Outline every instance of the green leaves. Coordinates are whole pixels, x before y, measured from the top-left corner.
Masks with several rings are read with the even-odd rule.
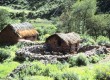
[[[82,54],[79,54],[79,55],[71,57],[71,59],[70,57],[68,61],[70,65],[70,67],[77,66],[86,66],[89,62],[88,61],[88,57],[87,59],[86,55]]]
[[[0,62],[2,62],[10,56],[10,55],[9,51],[7,51],[4,49],[0,49]]]
[[[8,11],[4,9],[0,9],[0,30],[2,30],[6,24],[8,24],[10,21],[9,12]]]

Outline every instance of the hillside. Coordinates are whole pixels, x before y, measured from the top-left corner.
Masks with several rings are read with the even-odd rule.
[[[49,19],[51,17],[57,16],[61,14],[63,6],[62,5],[64,2],[64,0],[13,0],[15,1],[11,0],[4,0],[0,2],[0,6],[7,6],[14,9],[23,10],[21,9],[26,10],[30,10],[35,12],[33,14],[37,15],[35,16],[37,17],[44,18],[48,18]]]
[[[52,17],[60,16],[62,14],[62,10],[63,11],[65,6],[63,5],[67,4],[68,1],[62,0],[3,0],[1,1],[0,2],[0,6],[7,6],[13,9],[22,10],[28,10],[33,11],[29,14],[34,14],[34,18],[38,17],[41,18],[45,18],[50,19]],[[97,9],[97,13],[108,13],[110,11],[109,4],[110,6],[110,1],[108,0],[97,0],[97,7],[98,5]],[[73,3],[76,1],[77,0],[74,0]],[[73,0],[69,0],[71,1]]]

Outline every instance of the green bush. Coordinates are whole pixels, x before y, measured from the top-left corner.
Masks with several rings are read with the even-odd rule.
[[[51,76],[55,79],[53,80],[63,80],[63,79],[61,74],[56,74],[54,75]]]
[[[98,54],[101,60],[102,59],[104,58],[108,55],[106,54]]]
[[[82,45],[94,45],[95,43],[94,39],[90,36],[88,35],[83,35],[81,36],[82,40]]]
[[[105,45],[110,44],[110,42],[109,38],[108,38],[104,36],[99,36],[96,41],[98,45]]]
[[[45,41],[46,38],[51,35],[55,33],[57,28],[56,27],[53,23],[52,25],[52,22],[48,20],[43,19],[45,20],[40,19],[36,19],[36,22],[35,20],[36,23],[32,23],[35,28],[39,33],[39,38],[38,36],[39,40],[44,41]]]
[[[77,66],[86,66],[88,63],[88,59],[83,53],[81,54],[77,55],[79,56],[74,56],[68,59],[68,61],[70,65],[70,67]]]
[[[51,76],[52,78],[53,76],[54,80],[79,80],[79,77],[76,73],[72,72],[74,73],[70,73],[66,72],[68,73],[57,73]]]
[[[86,66],[88,63],[88,58],[83,54],[79,54],[76,60],[77,67],[78,66],[84,66],[82,65]]]
[[[49,68],[46,68],[42,73],[43,76],[49,76],[50,71]]]
[[[96,72],[96,77],[95,75],[96,80],[110,80],[110,72],[109,68],[106,68],[106,67],[102,69],[97,69]]]
[[[94,55],[90,57],[89,58],[90,63],[97,63],[100,59],[101,58],[97,55]]]
[[[9,16],[9,12],[8,11],[4,9],[0,9],[0,30],[2,30],[3,29],[5,25],[10,24],[8,23],[12,20],[11,19]]]
[[[69,65],[70,63],[70,67],[76,66],[76,62],[77,56],[72,56],[74,57],[70,57],[68,60]]]
[[[79,78],[77,74],[73,73],[66,73],[62,74],[62,76],[63,80],[79,80]]]
[[[0,49],[0,62],[4,61],[6,59],[10,56],[9,53],[9,51],[7,51],[4,49]]]

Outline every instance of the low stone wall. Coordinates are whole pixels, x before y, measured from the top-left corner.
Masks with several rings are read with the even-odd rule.
[[[43,45],[35,45],[33,46],[24,47],[16,52],[16,57],[19,59],[26,59],[27,58],[31,60],[35,60],[44,61],[45,62],[46,61],[50,63],[54,63],[58,61],[57,60],[69,59],[67,58],[73,56],[73,54],[69,54],[63,55],[63,53],[57,52],[52,52],[54,51],[50,52],[46,52],[46,47]]]
[[[46,46],[42,44],[36,44],[36,45],[24,47],[16,52],[16,57],[20,59],[24,59],[29,58],[31,60],[46,60],[50,62],[53,60],[58,60],[67,59],[69,57],[73,56],[73,54],[66,53],[68,54],[63,55],[63,53],[59,52],[52,52],[54,51],[50,52],[47,52],[46,50]],[[108,52],[106,47],[104,46],[85,46],[81,48],[79,52],[83,52],[86,56],[90,56],[96,54],[101,54],[105,53],[106,54]]]

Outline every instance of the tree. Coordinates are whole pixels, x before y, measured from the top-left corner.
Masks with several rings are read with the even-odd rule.
[[[20,13],[21,17],[20,18],[21,22],[25,22],[26,20],[26,15],[25,17],[26,13],[24,12],[22,12]]]
[[[62,28],[66,29],[63,31],[68,32],[72,32],[73,31],[83,34],[84,34],[86,30],[87,32],[89,27],[86,25],[88,19],[92,17],[95,13],[97,7],[96,6],[96,0],[77,0],[75,3],[71,0],[68,4],[66,8],[65,9],[64,13],[61,15],[60,19],[62,22]]]
[[[8,11],[4,9],[0,9],[0,30],[2,30],[3,29],[5,25],[9,23],[11,19],[9,16],[9,12]]]

